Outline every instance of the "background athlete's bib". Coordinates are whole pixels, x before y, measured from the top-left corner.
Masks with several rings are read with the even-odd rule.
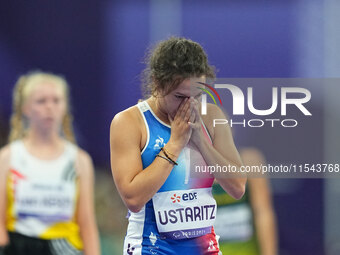
[[[20,180],[17,185],[15,194],[16,200],[16,213],[20,218],[29,217],[36,217],[40,220],[49,223],[68,221],[72,218],[74,210],[74,204],[76,191],[73,183],[67,183],[59,181],[47,180],[41,181],[43,180]]]
[[[250,208],[248,204],[241,203],[243,204],[238,204],[230,206],[222,207],[224,206],[218,208],[217,219],[216,223],[214,227],[216,232],[220,237],[220,241],[246,241],[250,239],[253,235],[252,217],[252,213]]]

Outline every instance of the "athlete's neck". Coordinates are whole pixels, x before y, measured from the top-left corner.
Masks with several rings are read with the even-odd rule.
[[[159,99],[152,97],[150,97],[147,101],[152,110],[160,120],[161,120],[165,123],[169,125],[170,125],[170,122],[168,118],[168,114],[161,106]]]
[[[45,160],[53,160],[58,158],[64,152],[65,146],[65,141],[57,132],[47,133],[36,132],[38,131],[30,128],[23,139],[23,142],[28,152],[34,156],[40,159]]]
[[[24,143],[30,147],[41,148],[55,148],[58,152],[62,146],[63,148],[64,140],[58,133],[54,132],[46,132],[42,132],[33,128],[30,129],[29,128],[24,138]]]

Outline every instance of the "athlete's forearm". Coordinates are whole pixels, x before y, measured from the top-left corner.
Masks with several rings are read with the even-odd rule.
[[[270,209],[265,209],[262,211],[257,213],[254,218],[257,231],[257,237],[259,242],[260,250],[262,255],[276,255],[277,253],[277,237],[276,226],[275,217],[273,211]]]
[[[8,244],[9,242],[9,238],[7,230],[4,224],[0,224],[0,246],[4,246]]]
[[[152,163],[146,168],[140,171],[125,188],[126,192],[122,195],[126,198],[124,200],[128,208],[133,212],[138,212],[154,195],[161,187],[164,183],[173,169],[174,165],[170,162],[164,158],[156,157]],[[169,141],[164,147],[165,149],[173,155],[169,155],[175,162],[182,149],[181,147],[174,144]],[[161,156],[166,157],[163,152],[159,152]]]
[[[98,231],[96,226],[94,222],[90,222],[86,223],[83,223],[80,227],[80,233],[83,241],[84,249],[84,255],[100,255],[100,244]]]
[[[10,154],[8,153],[8,149],[7,151],[1,150],[0,153],[0,246],[3,246],[9,243],[9,238],[6,226],[6,220],[7,198],[7,178],[9,166],[9,162],[8,158],[10,158]]]
[[[213,174],[214,176],[222,187],[225,190],[232,196],[237,199],[240,199],[243,195],[245,191],[246,175],[241,173],[227,172],[220,171],[222,172],[215,171]],[[215,165],[224,166],[234,166],[238,171],[242,165],[234,162],[224,157],[205,139],[201,139],[201,143],[197,144],[198,148],[202,155],[208,167],[209,166],[217,166]]]

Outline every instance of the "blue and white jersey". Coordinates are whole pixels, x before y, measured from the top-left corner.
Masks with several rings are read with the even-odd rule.
[[[190,160],[201,165],[206,164],[200,152],[192,148],[185,147],[180,154],[177,160],[178,165],[173,168],[166,181],[153,197],[138,213],[129,212],[129,222],[127,232],[124,243],[124,254],[132,255],[147,254],[218,254],[219,250],[214,231],[213,226],[216,214],[216,203],[212,195],[211,189],[214,179],[212,175],[208,174],[205,177],[195,178],[190,177]],[[141,153],[143,169],[147,168],[154,160],[157,155],[170,138],[171,131],[171,127],[159,119],[154,113],[146,101],[136,104],[143,117],[147,132],[147,141]],[[203,124],[202,125],[203,130],[207,138],[211,140]]]

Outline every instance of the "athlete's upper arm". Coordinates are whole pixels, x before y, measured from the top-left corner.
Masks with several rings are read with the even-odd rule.
[[[78,152],[76,166],[79,178],[79,189],[78,212],[78,220],[80,224],[87,221],[90,217],[94,217],[94,172],[92,160],[90,156],[83,150],[79,149]]]
[[[11,147],[7,146],[0,150],[0,235],[3,235],[3,232],[5,232],[6,210],[7,202],[6,190],[7,184],[6,186],[7,177],[10,165],[10,148]],[[1,240],[3,238],[0,238],[0,245],[5,240]]]
[[[208,125],[213,129],[213,147],[223,156],[234,163],[238,165],[242,165],[242,161],[234,143],[232,133],[229,124],[217,124],[213,128],[213,120],[216,119],[227,119],[227,118],[223,111],[218,107],[212,104],[208,104],[207,110],[209,116],[209,121]]]
[[[79,225],[80,229],[80,233],[84,244],[84,254],[93,254],[95,255],[100,254],[100,251],[98,235],[98,231],[96,223],[94,205],[94,169],[91,157],[85,151],[78,149],[78,155],[76,165],[77,170],[79,179],[79,196],[77,212],[77,221]]]
[[[265,177],[261,178],[253,178],[249,179],[248,184],[250,191],[250,198],[252,206],[254,213],[260,213],[267,210],[272,210],[271,192],[268,179]],[[241,157],[245,166],[258,166],[266,164],[264,154],[263,156],[262,152],[255,148],[247,148],[240,151]]]
[[[116,115],[112,121],[110,131],[111,164],[112,173],[117,188],[125,203],[128,205],[128,200],[133,199],[131,194],[130,183],[134,178],[143,168],[141,158],[140,144],[141,138],[141,133],[137,117],[131,112],[127,110]]]

